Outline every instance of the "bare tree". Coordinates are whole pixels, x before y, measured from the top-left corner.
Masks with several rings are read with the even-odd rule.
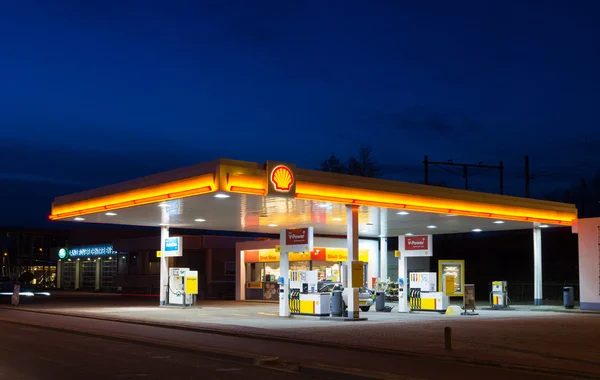
[[[336,173],[340,173],[358,176],[369,177],[380,177],[382,171],[372,154],[371,148],[367,147],[362,147],[359,151],[358,155],[349,157],[345,165],[333,152],[328,159],[321,162],[318,169],[322,171]]]
[[[361,147],[357,156],[358,157],[351,156],[348,160],[348,169],[347,174],[365,177],[381,177],[381,168],[380,168],[372,154],[372,149],[368,147]]]
[[[343,174],[347,172],[347,169],[340,159],[336,156],[333,151],[331,155],[328,159],[321,162],[318,170],[326,172],[339,173]]]

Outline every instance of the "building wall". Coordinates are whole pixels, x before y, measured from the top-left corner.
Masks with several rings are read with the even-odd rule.
[[[183,235],[183,256],[171,259],[170,267],[181,267],[198,271],[198,299],[235,299],[235,243],[239,241],[247,241],[249,237],[221,236],[193,236]],[[159,260],[156,256],[156,251],[160,250],[160,236],[120,240],[115,242],[114,249],[123,252],[129,252],[129,265],[126,271],[120,274],[117,279],[123,292],[134,293],[150,293],[157,294],[159,290]],[[181,236],[174,232],[171,236]],[[138,256],[136,260],[132,260],[134,256]],[[131,265],[134,261],[136,265]]]
[[[588,219],[579,219],[573,228],[574,232],[578,233],[579,251],[579,270],[580,292],[580,306],[582,310],[600,310],[600,218],[592,218]]]

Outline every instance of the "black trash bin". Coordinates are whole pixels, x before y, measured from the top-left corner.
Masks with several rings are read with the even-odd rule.
[[[341,317],[343,313],[343,302],[342,291],[340,290],[334,290],[331,294],[331,300],[330,304],[331,312],[331,316],[336,316]]]
[[[574,288],[572,287],[563,287],[563,298],[564,308],[567,309],[573,309],[574,307]]]
[[[385,310],[385,292],[376,292],[375,297],[375,307],[377,312],[381,312]]]

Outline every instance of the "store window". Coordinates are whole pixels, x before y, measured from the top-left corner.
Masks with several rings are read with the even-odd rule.
[[[264,267],[261,271],[261,282],[276,282],[277,280],[280,276],[280,264],[278,263],[264,263]]]
[[[340,264],[336,262],[320,261],[312,261],[312,270],[319,270],[318,277],[319,281],[341,282],[341,277]]]
[[[63,261],[62,275],[63,279],[62,280],[62,284],[63,288],[68,289],[75,289],[75,283],[76,267],[76,263],[71,261]]]
[[[115,278],[117,274],[117,258],[110,258],[112,259],[103,260],[101,263],[102,267],[101,268],[101,288],[111,288],[115,286],[114,284]]]
[[[297,261],[295,262],[290,262],[289,264],[290,270],[304,270],[302,271],[310,270],[311,262],[309,261]]]
[[[96,282],[96,260],[92,261],[83,261],[81,267],[81,286],[85,288],[95,288]]]

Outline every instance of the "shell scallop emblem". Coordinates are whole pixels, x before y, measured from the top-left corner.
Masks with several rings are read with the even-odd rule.
[[[271,174],[271,182],[275,185],[275,190],[282,191],[289,191],[293,185],[294,181],[293,175],[290,169],[285,166],[280,165],[274,168]]]

